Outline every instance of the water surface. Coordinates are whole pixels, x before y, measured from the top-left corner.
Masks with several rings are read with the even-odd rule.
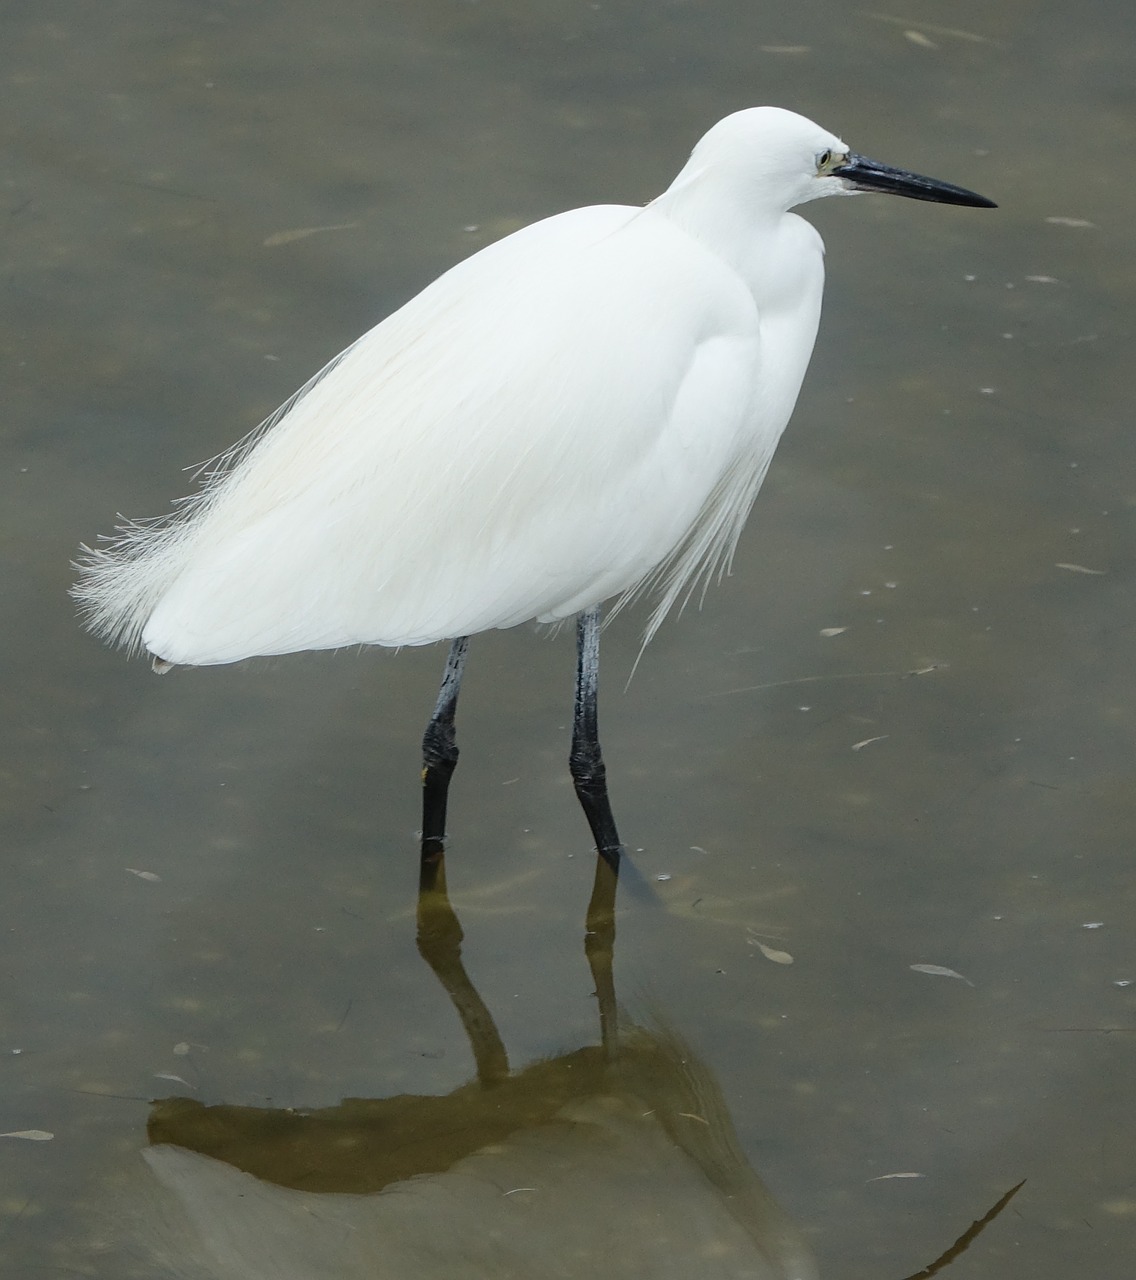
[[[806,112],[867,154],[983,190],[1002,206],[990,214],[896,201],[833,201],[809,210],[830,245],[825,319],[807,385],[726,583],[657,635],[625,692],[645,615],[623,617],[605,635],[603,727],[614,805],[660,907],[624,897],[615,956],[619,995],[632,1010],[661,1009],[716,1081],[748,1160],[836,1280],[898,1279],[924,1267],[1012,1184],[1029,1179],[1011,1207],[946,1274],[1014,1280],[1130,1275],[1135,1198],[1132,1041],[1136,1018],[1132,836],[1133,443],[1130,429],[1132,25],[1127,5],[913,4],[893,14],[818,2],[775,13],[747,3],[227,3],[10,1],[3,14],[0,566],[3,576],[0,795],[4,856],[0,1132],[46,1130],[52,1141],[0,1140],[0,1252],[6,1275],[168,1276],[136,1241],[148,1099],[179,1093],[234,1106],[333,1108],[343,1099],[448,1094],[472,1077],[470,1050],[450,1003],[414,948],[417,745],[443,659],[441,650],[302,656],[155,678],[80,633],[65,594],[76,544],[109,530],[115,513],[156,514],[187,485],[182,469],[226,448],[344,345],[456,259],[537,216],[593,201],[644,202],[665,186],[702,130],[727,111],[768,100]],[[572,642],[522,629],[477,639],[463,696],[448,873],[470,974],[517,1066],[596,1043],[596,1013],[581,946],[592,861],[565,767]],[[768,961],[756,943],[792,954],[792,966]]]

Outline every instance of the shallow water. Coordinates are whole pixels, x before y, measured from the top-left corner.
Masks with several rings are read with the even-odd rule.
[[[765,100],[804,110],[868,154],[971,186],[1000,201],[997,214],[890,201],[833,201],[807,211],[828,239],[830,279],[820,340],[798,409],[725,584],[657,635],[625,693],[643,615],[620,618],[605,635],[603,733],[616,816],[658,903],[625,893],[618,918],[616,988],[633,1015],[658,1010],[717,1081],[747,1159],[809,1242],[829,1280],[898,1279],[924,1267],[1012,1185],[1029,1179],[1011,1206],[944,1274],[1002,1280],[1130,1276],[1135,1195],[1132,1038],[1136,1024],[1132,800],[1133,448],[1128,416],[1133,267],[1128,248],[1133,31],[1127,6],[912,4],[893,14],[819,3],[771,16],[748,4],[278,3],[9,2],[0,21],[3,80],[0,565],[3,576],[0,808],[5,858],[0,1036],[0,1132],[45,1130],[52,1141],[0,1139],[0,1253],[5,1275],[169,1276],[171,1266],[139,1244],[148,1099],[186,1092],[207,1103],[326,1109],[346,1099],[451,1093],[473,1075],[469,1046],[442,988],[415,951],[417,749],[443,652],[308,655],[157,679],[81,634],[65,594],[76,545],[185,491],[183,468],[223,450],[348,341],[456,259],[534,217],[594,200],[645,201],[666,184],[703,128],[729,110]],[[448,868],[470,973],[517,1067],[597,1042],[596,1011],[581,945],[592,863],[564,764],[573,649],[523,628],[477,639],[463,696]],[[793,955],[792,966],[766,960],[756,942]]]

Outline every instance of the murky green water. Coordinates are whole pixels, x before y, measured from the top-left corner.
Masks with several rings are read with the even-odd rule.
[[[0,184],[0,453],[2,939],[0,1133],[44,1130],[52,1141],[0,1138],[0,1252],[5,1276],[229,1276],[166,1223],[143,1152],[150,1099],[178,1094],[233,1107],[335,1108],[343,1099],[450,1094],[474,1075],[469,1045],[446,995],[415,949],[417,750],[442,651],[305,656],[157,679],[80,633],[65,595],[73,550],[126,514],[155,514],[186,487],[181,469],[225,448],[343,345],[458,257],[542,214],[599,200],[642,202],[665,186],[702,130],[728,110],[768,100],[806,112],[870,155],[978,188],[1003,206],[991,215],[895,201],[832,202],[808,210],[830,245],[827,311],[805,391],[725,585],[657,636],[626,693],[639,620],[624,616],[605,636],[604,740],[616,813],[663,910],[625,894],[617,921],[616,988],[634,1018],[661,1013],[715,1082],[748,1161],[817,1253],[825,1280],[898,1280],[925,1266],[1015,1182],[1029,1179],[1011,1206],[945,1274],[1011,1280],[1130,1276],[1136,1203],[1136,984],[1132,702],[1134,448],[1131,434],[1133,23],[1128,5],[914,4],[874,14],[829,2],[770,8],[744,3],[206,3],[10,0],[0,17],[4,160]],[[573,648],[522,629],[475,642],[459,725],[464,752],[451,797],[449,887],[466,933],[465,964],[517,1068],[597,1043],[596,1007],[581,944],[592,863],[564,763]],[[634,1222],[676,1189],[644,1154]],[[466,1275],[414,1255],[399,1275]],[[656,1078],[601,1104],[624,1107]]]

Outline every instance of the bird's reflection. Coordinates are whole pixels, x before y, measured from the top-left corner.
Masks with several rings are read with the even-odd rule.
[[[151,1220],[157,1251],[177,1261],[178,1273],[227,1280],[352,1280],[389,1275],[406,1280],[491,1280],[616,1276],[682,1280],[812,1280],[817,1270],[804,1240],[744,1159],[717,1084],[670,1029],[634,1025],[617,1017],[612,965],[616,872],[600,857],[588,915],[586,948],[600,1007],[602,1041],[512,1072],[493,1018],[462,967],[461,928],[447,897],[442,857],[425,872],[418,907],[419,949],[451,997],[472,1047],[477,1078],[446,1096],[353,1099],[311,1113],[253,1107],[209,1106],[178,1097],[153,1104],[146,1160],[165,1191],[165,1208]]]

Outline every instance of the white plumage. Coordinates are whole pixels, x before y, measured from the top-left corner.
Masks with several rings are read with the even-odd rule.
[[[254,655],[362,644],[415,645],[536,619],[556,621],[612,597],[627,599],[650,586],[658,597],[647,635],[698,577],[725,567],[795,402],[814,342],[823,288],[823,245],[813,228],[787,210],[806,200],[864,189],[858,161],[837,137],[787,110],[757,107],[725,118],[703,138],[670,188],[645,209],[604,205],[564,213],[521,230],[454,267],[340,355],[250,439],[217,465],[203,489],[163,521],[127,525],[105,550],[86,550],[75,594],[95,632],[173,664],[222,664]]]
[[[547,622],[640,587],[664,564],[652,630],[697,572],[721,563],[732,549],[799,390],[818,322],[823,276],[821,240],[807,224],[779,209],[774,254],[746,262],[747,234],[734,237],[729,214],[750,226],[753,212],[722,207],[751,196],[753,154],[735,145],[787,120],[814,135],[809,151],[838,141],[789,113],[761,109],[728,118],[706,137],[669,192],[645,209],[606,205],[576,210],[532,225],[463,261],[351,346],[228,461],[223,460],[204,489],[164,523],[127,527],[116,544],[87,556],[76,592],[96,632],[180,664],[225,663],[249,656],[365,643],[420,644],[538,618]]]

